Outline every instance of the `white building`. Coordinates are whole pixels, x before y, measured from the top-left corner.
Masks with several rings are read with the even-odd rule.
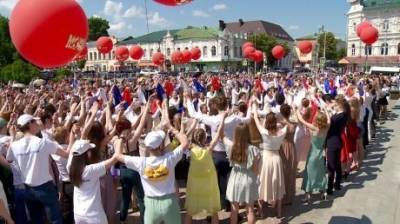
[[[350,8],[347,14],[348,19],[347,30],[347,56],[344,61],[349,65],[350,70],[355,71],[362,71],[366,61],[368,66],[398,66],[400,62],[400,0],[346,0],[350,4]],[[379,33],[379,40],[370,47],[366,47],[364,43],[358,38],[356,31],[356,26],[365,20],[368,20],[372,25],[378,29]]]

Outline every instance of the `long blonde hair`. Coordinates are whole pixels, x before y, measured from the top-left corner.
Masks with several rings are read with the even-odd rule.
[[[249,127],[247,124],[241,123],[235,128],[233,139],[233,143],[230,160],[234,162],[242,164],[247,162],[247,151],[250,141],[250,134]]]

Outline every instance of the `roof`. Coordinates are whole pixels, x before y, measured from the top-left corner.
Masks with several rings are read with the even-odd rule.
[[[200,40],[213,39],[218,37],[218,33],[219,31],[215,28],[205,27],[199,28],[201,27],[193,27],[189,26],[189,27],[182,29],[168,30],[164,30],[153,32],[148,34],[133,38],[129,38],[125,40],[119,42],[118,45],[142,44],[145,43],[154,43],[161,42],[164,37],[169,33],[173,36],[174,40]]]
[[[384,8],[388,8],[396,6],[400,6],[400,0],[363,0],[363,3],[364,9],[371,9]]]
[[[368,56],[367,61],[370,64],[400,64],[400,57],[398,56]],[[366,57],[364,56],[360,56],[356,57],[347,57],[343,58],[349,63],[347,64],[365,64]]]
[[[280,25],[264,21],[258,20],[260,21],[246,21],[238,22],[226,23],[226,28],[229,32],[234,33],[249,33],[258,34],[265,33],[278,39],[280,39],[288,41],[294,41],[293,39]]]

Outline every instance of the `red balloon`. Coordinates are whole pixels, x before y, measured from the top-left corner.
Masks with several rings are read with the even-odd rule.
[[[157,65],[159,66],[163,64],[165,60],[165,56],[160,52],[157,52],[153,54],[152,59],[153,64]]]
[[[366,20],[362,22],[358,25],[357,24],[356,30],[357,36],[359,36],[360,38],[361,33],[364,28],[370,27],[372,26],[369,21]]]
[[[300,41],[297,45],[297,46],[299,49],[301,53],[305,54],[309,54],[312,50],[313,46],[312,47],[312,42],[310,41]]]
[[[252,55],[252,56],[254,59],[254,61],[258,63],[263,61],[264,57],[264,55],[262,51],[259,50],[255,51]]]
[[[249,47],[249,46],[254,48],[254,44],[251,42],[245,42],[242,46],[243,51],[245,48]]]
[[[160,4],[162,4],[168,6],[177,6],[185,4],[192,2],[192,0],[153,0],[156,2]]]
[[[183,63],[189,63],[191,61],[192,57],[192,55],[190,51],[188,50],[184,50],[182,53],[183,59]]]
[[[371,26],[372,27],[367,27],[362,30],[360,34],[360,38],[365,44],[370,45],[371,45],[377,41],[379,37],[379,33],[377,29],[376,28]]]
[[[85,47],[88,36],[88,25],[87,18],[79,3],[73,0],[19,0],[11,13],[9,27],[11,39],[17,50],[24,58],[33,64],[42,68],[53,68],[63,66],[71,62],[78,53]]]
[[[243,51],[243,56],[246,58],[251,58],[253,53],[256,51],[254,47],[250,46],[247,46]]]
[[[201,50],[197,47],[191,49],[191,54],[192,60],[196,60],[200,59],[201,55]]]
[[[272,54],[274,58],[278,60],[282,59],[285,55],[286,52],[285,51],[284,47],[280,45],[275,46],[272,50]]]
[[[171,56],[171,60],[173,64],[182,64],[184,61],[183,55],[181,51],[176,51],[172,53]]]
[[[79,61],[83,60],[87,58],[88,50],[87,46],[86,45],[83,50],[76,55],[74,59],[75,61]]]
[[[142,48],[138,45],[135,45],[131,47],[129,53],[131,58],[135,60],[140,60],[144,54],[144,52]]]
[[[126,61],[129,57],[129,51],[127,47],[123,46],[120,46],[116,48],[115,53],[115,57],[117,61],[122,62]]]
[[[96,47],[100,53],[105,54],[110,53],[113,48],[113,43],[111,39],[112,38],[106,37],[108,36],[104,36],[99,38],[98,39],[96,42]]]

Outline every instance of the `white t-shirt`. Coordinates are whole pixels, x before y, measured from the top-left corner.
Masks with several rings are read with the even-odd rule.
[[[124,161],[127,167],[131,169],[136,170],[140,174],[143,187],[146,196],[151,197],[158,197],[166,195],[176,193],[175,184],[175,167],[176,165],[182,157],[183,153],[183,150],[180,146],[171,152],[166,153],[162,156],[158,157],[140,157],[124,156]]]
[[[55,154],[50,155],[55,162],[57,166],[57,168],[59,172],[59,178],[61,181],[68,182],[70,181],[69,175],[67,169],[67,159]],[[61,145],[64,149],[68,147],[68,145],[64,144],[62,145]]]
[[[107,224],[107,218],[103,208],[101,199],[100,182],[100,178],[106,174],[105,161],[99,163],[88,165],[85,167],[82,173],[82,182],[80,187],[74,187],[73,203],[74,205],[74,215],[81,217],[85,217],[92,222],[90,223]],[[69,168],[71,164],[70,163],[72,160],[69,159],[67,167]]]
[[[50,141],[46,139],[42,139],[35,136],[25,136],[19,140],[11,143],[11,147],[9,151],[7,156],[7,160],[12,161],[16,161],[17,168],[21,173],[23,182],[30,186],[38,186],[43,184],[53,179],[49,172],[49,155],[56,153],[57,149],[62,148],[56,142]]]

